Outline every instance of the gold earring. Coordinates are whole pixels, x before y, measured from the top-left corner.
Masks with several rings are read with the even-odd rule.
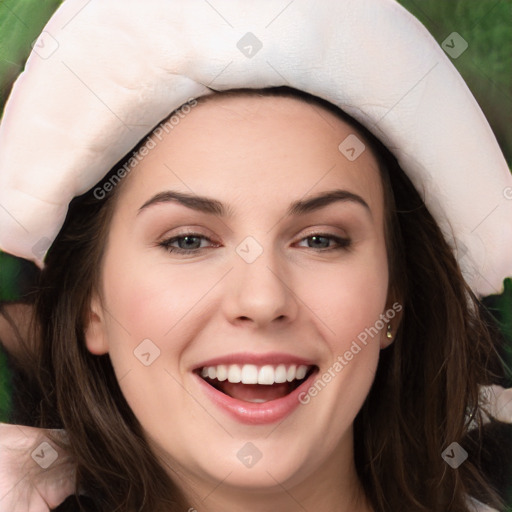
[[[386,336],[388,339],[392,339],[393,337],[393,335],[391,329],[391,325],[392,324],[388,323],[387,328]]]

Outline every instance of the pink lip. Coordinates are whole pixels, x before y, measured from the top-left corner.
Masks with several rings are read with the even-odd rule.
[[[210,359],[194,366],[192,371],[200,369],[204,367],[221,365],[240,364],[251,364],[259,366],[268,365],[276,365],[280,364],[291,365],[293,364],[311,366],[315,364],[315,362],[285,353],[280,353],[275,352],[265,354],[243,353],[231,354]]]
[[[205,394],[219,407],[239,422],[250,425],[257,425],[270,424],[281,420],[292,413],[300,405],[299,395],[302,391],[306,391],[312,384],[313,380],[318,372],[317,367],[306,380],[297,387],[294,391],[283,397],[263,403],[255,403],[238,400],[231,397],[219,391],[205,381],[201,376],[196,373],[193,374],[198,381]],[[223,363],[213,363],[209,362],[204,366],[219,364]]]

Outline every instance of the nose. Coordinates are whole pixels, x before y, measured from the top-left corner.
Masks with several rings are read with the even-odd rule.
[[[224,312],[231,323],[250,322],[256,327],[263,327],[269,324],[284,325],[294,320],[298,311],[298,296],[294,293],[291,272],[287,271],[285,265],[274,253],[271,249],[266,248],[256,260],[249,263],[235,253],[233,270],[229,273],[226,293],[224,297],[223,306]]]

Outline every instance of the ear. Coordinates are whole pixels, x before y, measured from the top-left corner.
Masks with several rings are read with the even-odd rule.
[[[107,336],[104,312],[99,297],[95,293],[91,300],[89,313],[85,328],[84,336],[87,349],[93,354],[98,355],[103,355],[108,353],[108,340]]]
[[[398,300],[395,294],[391,293],[389,296],[386,306],[385,316],[389,319],[381,337],[380,348],[384,349],[390,346],[394,341],[397,331],[401,324],[403,313],[403,305],[402,300]],[[390,337],[388,337],[388,332],[390,333]]]

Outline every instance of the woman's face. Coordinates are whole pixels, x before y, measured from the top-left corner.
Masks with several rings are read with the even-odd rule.
[[[115,207],[102,268],[102,301],[93,300],[91,321],[86,333],[88,349],[95,354],[109,353],[120,387],[155,451],[201,492],[219,487],[272,489],[300,485],[317,478],[317,491],[329,481],[354,478],[352,424],[372,385],[380,350],[387,343],[382,319],[391,305],[387,300],[388,274],[384,230],[383,191],[376,159],[353,128],[326,110],[293,98],[215,95],[191,108],[167,134],[161,130],[135,169],[125,179]],[[180,194],[187,199],[172,199],[172,194]]]

